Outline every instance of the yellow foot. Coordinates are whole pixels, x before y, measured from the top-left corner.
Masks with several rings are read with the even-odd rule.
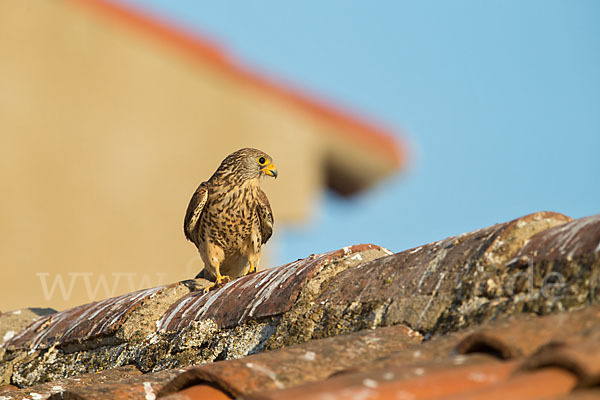
[[[205,294],[209,292],[209,291],[217,285],[216,282],[212,282],[214,283],[211,283],[203,288],[204,295]]]
[[[255,273],[257,269],[253,262],[251,260],[250,263],[250,267],[248,271],[248,275],[249,274]]]
[[[203,288],[203,290],[205,294],[207,293],[212,289],[222,284],[228,283],[231,279],[230,277],[226,275],[224,276],[218,275],[216,281]]]
[[[216,283],[217,285],[227,283],[230,281],[231,281],[231,279],[230,277],[226,275],[222,276],[223,275],[217,275]]]

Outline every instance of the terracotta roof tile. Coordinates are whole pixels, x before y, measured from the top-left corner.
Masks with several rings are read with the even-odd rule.
[[[411,345],[387,355],[358,368],[360,370],[381,369],[400,365],[424,363],[434,360],[444,360],[454,355],[458,355],[456,363],[467,362],[470,358],[460,356],[483,354],[499,359],[513,359],[531,355],[544,345],[565,340],[569,338],[577,340],[585,338],[595,338],[600,327],[600,306],[595,305],[579,310],[543,316],[537,316],[530,314],[523,314],[510,317],[506,319],[486,322],[471,328],[440,336],[436,336],[419,344]]]
[[[103,384],[110,382],[124,380],[141,375],[141,372],[133,366],[126,366],[89,374],[85,374],[72,378],[63,379],[47,383],[26,388],[0,392],[0,396],[4,396],[5,400],[9,400],[34,399],[32,398],[45,399],[49,398],[55,394],[59,394],[68,391],[72,393],[92,387],[99,387]],[[52,398],[62,398],[60,396]]]
[[[206,294],[200,291],[187,296],[189,289],[182,283],[144,290],[63,311],[39,320],[7,342],[0,352],[8,348],[7,358],[0,354],[9,364],[0,365],[0,382],[12,381],[20,385],[32,385],[44,380],[63,378],[67,372],[73,374],[95,371],[100,367],[108,368],[126,363],[138,365],[144,372],[189,365],[213,360],[239,357],[262,350],[265,341],[275,330],[270,326],[260,327],[255,320],[271,316],[275,328],[280,320],[278,313],[284,312],[296,302],[301,290],[303,296],[319,288],[319,283],[341,270],[355,266],[363,262],[390,254],[389,250],[373,245],[357,245],[320,255],[314,255],[285,266],[244,277]],[[215,321],[227,327],[241,319],[247,324],[255,339],[249,340],[249,334],[243,330],[220,331],[213,329]],[[31,349],[52,354],[52,374],[44,373],[46,358],[36,358],[36,353],[21,354]],[[208,338],[221,348],[206,353],[201,350],[202,341]],[[207,322],[215,333],[210,337],[208,331],[193,324],[199,318]],[[199,340],[198,350],[187,344],[187,340]],[[79,363],[77,354],[88,359],[88,363]],[[238,303],[230,301],[240,296]],[[222,340],[229,335],[228,343]],[[177,321],[176,325],[168,324]]]
[[[380,257],[382,249],[378,246],[370,244],[362,244],[348,247],[335,251],[313,256],[290,263],[284,266],[270,269],[232,281],[220,288],[205,294],[201,291],[193,292],[171,305],[157,324],[159,332],[169,332],[178,331],[189,325],[193,321],[204,319],[211,319],[220,327],[230,327],[238,325],[250,319],[262,318],[279,314],[289,310],[296,300],[301,290],[322,268],[326,263],[330,263],[353,254],[357,254],[357,260],[364,260],[368,255],[364,252],[373,251],[375,257]]]
[[[387,353],[380,359],[343,364],[347,369],[331,368],[331,374],[322,372],[313,378],[306,380],[309,384],[302,386],[302,378],[295,378],[291,383],[288,377],[305,377],[311,373],[294,366],[294,356],[290,357],[292,369],[281,368],[281,363],[285,364],[284,354],[305,351],[306,347],[317,344],[329,348],[333,346],[350,349],[355,347],[341,341],[356,334],[315,341],[237,360],[211,364],[193,368],[178,377],[160,393],[171,393],[179,388],[202,382],[212,382],[231,394],[248,396],[254,394],[257,398],[298,397],[313,395],[312,390],[325,390],[330,394],[338,381],[345,397],[352,388],[347,382],[360,382],[364,379],[376,380],[393,372],[395,380],[406,382],[397,387],[385,380],[385,390],[399,390],[419,398],[431,392],[414,393],[406,390],[411,385],[407,382],[416,380],[422,383],[425,376],[444,379],[450,371],[484,372],[502,365],[510,365],[512,370],[517,366],[525,365],[520,360],[522,356],[532,354],[539,348],[560,339],[580,335],[593,336],[600,325],[600,306],[591,306],[583,310],[541,317],[525,315],[506,320],[486,323],[480,328],[439,337],[420,344],[409,344],[398,351],[387,346]],[[474,340],[497,331],[501,340],[501,348],[507,349],[504,354],[493,346],[476,345]],[[476,374],[467,374],[460,375],[468,382],[461,382],[461,393],[472,390],[475,386],[466,383],[486,376]],[[249,371],[246,364],[255,362],[258,367],[256,371]],[[512,363],[501,363],[500,358],[513,358]],[[455,348],[467,350],[465,354],[456,355]],[[379,328],[370,334],[377,335],[388,328]],[[493,392],[497,390],[503,393],[504,387],[488,389]],[[541,333],[537,340],[528,340],[537,333]],[[356,390],[362,391],[367,390],[357,383]],[[260,391],[271,389],[271,394],[265,394]],[[558,388],[552,395],[564,393]],[[296,363],[303,358],[297,353]],[[531,375],[537,379],[545,374]],[[436,383],[423,385],[441,387]],[[531,360],[538,360],[539,355],[534,355]],[[506,374],[503,380],[513,379]],[[529,361],[530,368],[534,368],[533,361]],[[331,359],[335,359],[335,350],[333,350]],[[515,378],[516,384],[520,384],[520,379]],[[581,376],[592,376],[590,372]],[[248,382],[253,382],[253,386],[248,386]],[[277,388],[290,388],[281,391]],[[332,378],[324,381],[328,375]],[[489,387],[494,382],[488,381]],[[571,374],[566,368],[565,373]]]
[[[456,393],[456,398],[542,398],[567,394],[574,386],[588,386],[597,384],[600,346],[593,340],[586,341],[581,338],[597,338],[600,326],[600,306],[590,306],[583,310],[542,317],[524,315],[507,320],[487,323],[482,328],[440,337],[418,345],[413,345],[380,359],[339,374],[328,380],[289,389],[256,394],[254,398],[320,398],[342,399],[351,394],[361,393],[373,399],[402,394],[411,399],[428,398]],[[499,368],[498,365],[511,365],[511,374],[494,375],[495,379],[486,379],[486,368]],[[479,388],[465,384],[471,379],[480,379],[489,383]],[[553,380],[541,390],[526,382]],[[576,342],[575,346],[551,344],[567,338]],[[451,388],[446,388],[443,384],[445,377],[459,374],[453,377]],[[454,356],[453,346],[468,354]],[[509,363],[499,362],[502,358],[515,359]],[[525,362],[520,360],[524,355],[531,355]],[[361,384],[366,378],[369,382],[366,388]],[[440,394],[434,391],[430,386],[444,391]],[[380,382],[385,375],[389,381]],[[482,357],[480,352],[491,354]],[[531,340],[531,336],[537,336],[537,340]]]
[[[72,378],[67,381],[81,379],[76,386],[66,384],[64,390],[52,395],[49,400],[69,399],[100,400],[108,399],[123,400],[128,400],[156,398],[156,393],[169,381],[183,371],[175,369],[140,375],[142,374],[137,374],[130,376],[120,376],[116,375],[111,379],[107,379],[102,382],[96,383],[85,380],[86,377],[96,375],[94,374],[86,374],[76,378]]]
[[[430,399],[434,398],[455,399],[543,399],[569,394],[577,385],[581,385],[581,379],[568,368],[547,366],[529,371],[518,368],[519,361],[502,362],[498,361],[490,361],[486,363],[482,360],[471,365],[458,367],[450,361],[446,366],[439,362],[432,367],[422,364],[417,364],[366,372],[346,374],[315,383],[292,388],[247,396],[251,399],[275,399],[284,398],[288,400],[301,399],[343,399],[357,397],[372,399]],[[583,396],[586,392],[579,392],[577,396]]]
[[[374,370],[398,367],[409,365],[414,365],[418,366],[427,365],[431,367],[438,361],[447,366],[448,359],[452,357],[452,362],[456,365],[461,365],[468,364],[472,362],[478,362],[479,357],[468,357],[456,353],[455,349],[458,342],[469,333],[465,331],[460,331],[452,334],[445,335],[428,340],[416,344],[408,345],[404,348],[396,351],[392,349],[386,354],[373,361],[359,365],[354,368],[354,372],[366,372]],[[484,357],[489,358],[490,354],[483,354]],[[496,358],[494,354],[491,358]]]
[[[133,366],[125,366],[94,373],[84,374],[43,384],[21,389],[16,388],[0,391],[0,400],[45,399],[55,400],[64,399],[83,399],[88,400],[117,399],[121,400],[130,399],[146,399],[156,395],[159,389],[183,371],[176,369],[152,373],[143,374]]]
[[[295,386],[308,382],[323,380],[335,372],[369,363],[377,358],[421,341],[422,337],[404,326],[396,326],[358,332],[333,338],[322,339],[246,357],[242,359],[218,362],[189,368],[164,387],[159,394],[164,395],[174,393],[183,388],[200,383],[210,383],[235,396],[239,396],[261,391]]]
[[[451,395],[457,393],[462,393],[479,388],[489,386],[497,382],[507,379],[517,366],[517,362],[503,362],[493,361],[488,363],[468,366],[458,366],[451,364],[437,370],[429,371],[427,367],[412,367],[412,374],[407,374],[407,367],[398,367],[368,372],[338,376],[325,381],[289,389],[259,394],[248,397],[254,399],[285,399],[289,400],[302,399],[344,399],[357,397],[372,399],[396,399],[400,398],[415,399],[425,399]]]
[[[568,394],[574,387],[576,383],[576,377],[568,371],[560,368],[545,368],[534,372],[513,375],[508,379],[480,389],[452,396],[445,397],[446,400],[492,400],[521,399],[526,400],[543,399]]]
[[[579,390],[577,389],[567,395],[563,396],[556,397],[552,399],[547,400],[595,400],[600,399],[600,388],[594,388],[592,389],[587,389]]]
[[[114,342],[116,333],[123,325],[128,316],[145,301],[161,294],[165,296],[172,295],[178,297],[189,290],[181,284],[170,285],[141,290],[96,302],[83,305],[39,318],[35,322],[5,343],[3,347],[12,349],[19,348],[44,349],[54,346],[74,345],[97,337],[100,345],[105,337]]]
[[[600,214],[575,220],[566,224],[548,229],[533,236],[521,249],[517,254],[514,261],[526,262],[530,260],[534,262],[545,261],[553,261],[559,259],[572,259],[580,256],[593,255],[597,256],[600,249]]]
[[[226,400],[234,398],[225,393],[221,390],[213,387],[209,385],[197,385],[184,389],[179,392],[160,398],[166,400],[194,400],[198,399],[207,400]]]
[[[573,344],[567,343],[544,346],[523,363],[518,359],[508,362],[503,362],[493,357],[477,353],[440,358],[440,353],[429,361],[423,361],[421,353],[415,358],[415,348],[439,345],[448,352],[450,342],[465,336],[463,332],[433,339],[423,344],[401,345],[405,350],[393,351],[393,337],[415,338],[407,328],[398,326],[314,341],[300,345],[234,360],[193,367],[187,370],[170,370],[157,384],[153,379],[162,373],[148,374],[123,380],[122,372],[116,369],[112,375],[118,382],[86,382],[86,376],[94,377],[100,374],[89,374],[76,378],[84,382],[80,388],[74,388],[71,382],[55,382],[28,389],[28,393],[43,394],[42,387],[53,387],[64,385],[62,395],[55,393],[52,398],[98,399],[103,398],[127,399],[144,398],[149,393],[154,394],[168,381],[165,387],[177,390],[175,383],[185,389],[168,397],[174,399],[227,398],[227,391],[218,390],[228,378],[235,386],[236,394],[252,398],[315,398],[324,393],[331,398],[345,398],[351,394],[369,395],[373,398],[399,398],[398,395],[411,396],[406,398],[433,398],[442,393],[445,398],[453,393],[460,399],[529,398],[558,398],[569,393],[575,386],[589,385],[597,383],[597,341],[581,341],[575,337]],[[594,338],[599,324],[598,306],[578,311],[545,317],[532,317],[524,316],[506,321],[489,323],[481,330],[490,330],[508,322],[525,335],[528,331],[520,329],[519,324],[530,325],[537,320],[543,328],[551,320],[569,326],[585,319],[594,321],[582,327],[581,336]],[[295,368],[292,361],[313,360],[318,367],[328,363],[318,362],[319,348],[330,352],[324,357],[334,367],[325,368],[313,376],[312,384],[297,386],[310,373],[309,368]],[[412,352],[413,363],[405,361],[389,368],[378,368],[378,361],[371,359],[382,352],[391,357]],[[566,398],[584,398],[594,391],[579,391]],[[333,362],[339,353],[342,360],[350,354],[351,361]],[[359,369],[340,371],[339,367],[357,365]],[[511,340],[518,342],[522,336],[515,335]],[[11,399],[25,398],[9,393]],[[218,388],[206,387],[207,383],[216,384]],[[291,389],[276,390],[280,385]],[[248,364],[260,366],[265,368],[252,368]],[[170,392],[162,389],[161,394]]]
[[[562,313],[541,317],[536,317],[532,315],[526,315],[495,322],[478,327],[475,331],[467,335],[457,346],[457,353],[466,354],[477,352],[486,352],[495,353],[506,359],[530,355],[536,351],[542,346],[552,342],[567,340],[571,338],[594,335],[599,335],[600,325],[600,306],[591,306],[582,310],[566,313]]]
[[[526,399],[592,398],[599,393],[600,378],[600,305],[585,304],[598,301],[595,277],[600,266],[600,216],[570,222],[561,214],[540,213],[393,255],[374,245],[359,245],[316,256],[234,281],[208,294],[191,293],[181,284],[150,289],[68,310],[42,318],[0,347],[0,382],[30,385],[63,370],[71,374],[111,365],[113,369],[14,390],[14,386],[0,388],[0,399],[44,398],[99,399],[169,398],[173,399],[226,398],[303,398],[342,399],[352,395],[381,399],[395,398]],[[539,273],[561,270],[569,283],[554,308],[546,309],[534,293],[521,293],[508,297],[488,283],[490,265],[498,266],[495,272],[520,271],[525,266]],[[242,358],[166,370],[170,362],[194,360],[198,363],[215,360],[202,355],[213,342],[204,341],[215,330],[216,351],[228,353],[224,340],[246,341],[250,331],[263,336],[262,343],[234,355]],[[443,335],[436,333],[445,329],[417,332],[413,327],[438,325],[458,329],[465,324],[471,327]],[[472,310],[461,303],[465,296],[481,296],[490,294],[489,303],[475,302]],[[541,313],[580,306],[584,309],[540,316],[523,312],[528,309]],[[205,317],[221,326],[212,331],[195,323]],[[439,307],[442,313],[426,316],[428,307]],[[137,317],[144,309],[151,314],[146,320]],[[129,363],[148,373],[141,375],[137,368],[118,366]],[[412,327],[400,324],[405,316]],[[528,255],[527,264],[520,264],[523,255]],[[510,313],[513,317],[489,321]],[[443,273],[450,283],[440,280]],[[151,302],[157,303],[150,313]]]
[[[27,308],[1,313],[0,314],[0,346],[11,339],[18,333],[42,316],[46,316],[57,312],[55,310],[48,308]]]
[[[563,224],[572,219],[560,214],[543,212],[525,216],[518,219],[409,250],[346,270],[336,276],[315,301],[324,305],[318,312],[325,315],[324,326],[320,328],[326,336],[337,324],[346,325],[360,316],[353,317],[352,310],[346,310],[348,303],[356,304],[355,311],[364,313],[364,307],[385,309],[385,324],[404,323],[419,331],[432,332],[447,332],[465,325],[474,318],[480,321],[494,317],[495,313],[489,313],[480,300],[503,296],[505,281],[510,278],[504,264],[514,257],[524,243],[534,234],[550,227]],[[370,320],[364,317],[364,328],[370,327]]]
[[[521,368],[525,370],[539,369],[546,367],[561,367],[572,372],[578,378],[578,386],[585,387],[600,385],[600,342],[588,340],[580,341],[575,341],[571,338],[572,343],[551,343],[541,348],[532,356],[527,359]]]

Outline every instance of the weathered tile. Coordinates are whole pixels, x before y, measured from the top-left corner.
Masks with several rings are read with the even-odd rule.
[[[289,400],[302,399],[349,399],[353,398],[382,399],[404,399],[445,398],[454,394],[460,394],[480,388],[489,386],[499,381],[507,379],[517,366],[515,362],[504,363],[496,361],[487,363],[465,366],[448,365],[445,369],[431,370],[425,367],[415,367],[411,374],[406,374],[406,367],[398,367],[381,370],[336,376],[324,381],[288,389],[263,393],[246,397],[252,399],[285,399]]]
[[[10,349],[44,349],[54,346],[81,345],[91,347],[95,347],[99,345],[122,342],[124,338],[120,339],[116,337],[117,332],[125,328],[127,332],[123,332],[125,336],[132,335],[144,336],[155,330],[154,323],[166,306],[158,301],[156,305],[159,314],[145,321],[137,316],[128,327],[125,323],[132,313],[144,303],[151,303],[150,299],[155,297],[164,301],[171,300],[167,305],[189,291],[182,284],[172,284],[138,291],[76,307],[39,318],[31,325],[4,343],[3,347]],[[153,313],[148,313],[150,318]]]
[[[551,343],[541,348],[521,365],[521,370],[536,370],[548,367],[561,367],[570,371],[577,376],[577,383],[579,387],[590,387],[600,385],[600,342],[596,340],[584,340],[572,338],[567,342],[559,343],[560,342]]]
[[[292,307],[302,289],[320,270],[326,264],[335,262],[344,258],[359,261],[366,257],[382,256],[386,254],[381,247],[368,244],[347,247],[339,250],[298,260],[281,267],[274,268],[233,280],[221,287],[206,294],[201,291],[193,292],[184,297],[170,307],[158,323],[159,332],[169,332],[181,330],[193,321],[208,319],[214,321],[221,329],[241,324],[250,319],[257,319],[284,313]],[[368,256],[362,253],[372,253]]]
[[[210,385],[203,384],[199,384],[186,388],[181,391],[161,398],[163,400],[225,400],[232,399],[234,398],[225,393],[221,390]]]
[[[382,356],[395,352],[412,344],[419,343],[423,338],[403,325],[364,331],[332,338],[317,340],[286,348],[249,356],[242,359],[219,362],[192,367],[165,386],[160,395],[172,394],[197,382],[208,382],[235,396],[239,396],[261,391],[295,386],[308,382],[319,381],[339,371],[367,364]]]
[[[0,313],[0,346],[11,339],[38,319],[44,316],[47,316],[56,313],[56,310],[48,308],[25,308],[27,309],[22,309]]]
[[[521,315],[501,321],[496,321],[476,327],[473,332],[469,334],[458,344],[456,349],[459,354],[469,354],[479,352],[487,352],[506,359],[531,355],[543,346],[551,343],[562,342],[575,339],[579,340],[600,339],[600,305],[586,307],[585,309],[539,317],[531,315]]]
[[[218,360],[231,360],[190,368],[168,384],[166,388],[208,382],[236,394],[290,387],[321,380],[332,374],[366,373],[373,369],[400,368],[400,363],[429,363],[430,372],[450,358],[459,365],[489,355],[514,360],[563,335],[591,340],[600,336],[595,307],[589,307],[581,317],[558,315],[537,320],[532,316],[488,325],[485,321],[532,311],[540,314],[576,308],[598,300],[593,277],[600,269],[597,247],[597,218],[569,222],[570,218],[554,213],[539,213],[396,254],[374,245],[359,245],[316,256],[235,280],[209,293],[191,292],[183,285],[155,288],[75,308],[43,318],[9,340],[3,348],[9,362],[0,365],[3,382],[30,385],[45,380],[132,363],[144,371],[178,368]],[[387,329],[403,329],[406,334],[397,347],[377,345],[378,338],[365,347],[363,342],[352,342],[346,352],[337,347],[346,340],[346,333],[374,329],[384,335]],[[568,284],[561,298],[547,299],[542,296],[542,273],[562,272]],[[329,344],[330,351],[324,348],[287,347],[288,353],[268,352],[245,357],[249,354],[308,342],[300,346],[322,343],[317,338],[344,339]],[[527,265],[534,275],[529,279],[520,263],[524,254],[529,254]],[[439,337],[435,334],[458,330],[465,326],[473,329]],[[418,346],[422,334],[432,335],[432,339]],[[533,282],[534,291],[522,284]],[[280,359],[259,358],[276,354]],[[455,349],[470,356],[455,355]],[[541,253],[551,253],[552,257],[540,257]],[[158,386],[145,386],[159,391]],[[541,328],[543,333],[531,334]]]
[[[571,260],[580,256],[592,255],[600,253],[600,214],[583,218],[543,231],[533,236],[520,250],[516,255],[514,262],[519,262],[523,263],[532,262],[562,260],[560,259]]]
[[[80,377],[69,379],[61,392],[56,392],[47,400],[75,399],[96,400],[112,399],[119,400],[156,399],[156,395],[162,386],[163,386],[183,371],[177,369],[145,374],[136,374],[132,376],[122,375],[118,374],[119,369],[115,369],[116,373],[110,379],[106,379],[100,382],[94,382],[86,381],[87,376],[92,376],[95,374],[87,374]],[[70,384],[71,381],[79,379],[78,384]]]
[[[135,376],[141,375],[141,372],[133,366],[127,366],[90,374],[86,374],[75,377],[68,378],[26,388],[20,389],[17,388],[11,391],[0,392],[0,399],[5,400],[46,399],[52,397],[58,399],[63,397],[60,395],[70,389],[75,390],[83,388],[89,388],[101,385],[107,382],[125,380]]]
[[[314,302],[320,306],[309,309],[304,316],[296,317],[286,325],[286,315],[278,332],[284,345],[287,337],[294,337],[303,320],[318,321],[310,337],[317,338],[376,326],[403,323],[424,333],[437,333],[451,331],[503,315],[517,314],[522,310],[521,298],[510,292],[513,275],[505,263],[513,258],[526,241],[538,232],[569,222],[570,218],[554,213],[543,212],[526,216],[512,221],[458,236],[362,264],[355,268],[345,270],[327,282]],[[531,293],[528,299],[533,303],[539,293]]]
[[[559,368],[546,368],[541,370],[535,371],[528,373],[520,373],[512,375],[509,379],[503,380],[496,383],[480,389],[445,397],[445,400],[497,400],[510,399],[545,400],[555,398],[562,398],[573,390],[576,382],[576,377],[567,370]]]

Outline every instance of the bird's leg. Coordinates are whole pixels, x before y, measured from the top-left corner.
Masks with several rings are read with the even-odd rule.
[[[252,260],[250,260],[249,263],[250,263],[250,267],[248,271],[248,274],[251,274],[256,272],[256,266]]]
[[[229,276],[225,275],[221,275],[220,270],[220,265],[215,265],[215,270],[216,282],[215,280],[216,285],[220,285],[222,283],[226,283],[232,280],[231,279]]]

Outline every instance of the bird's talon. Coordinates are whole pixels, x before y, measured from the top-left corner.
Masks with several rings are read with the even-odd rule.
[[[204,294],[210,293],[208,292],[217,285],[215,284],[217,283],[211,283],[211,284],[203,288],[203,290]]]
[[[224,284],[230,282],[231,280],[231,278],[229,276],[225,275],[223,276],[218,276],[216,280],[216,285]]]

